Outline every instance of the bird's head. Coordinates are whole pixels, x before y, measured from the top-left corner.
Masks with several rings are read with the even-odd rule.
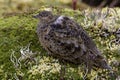
[[[37,18],[42,22],[48,22],[53,18],[53,14],[49,11],[43,11],[38,14],[32,17]]]

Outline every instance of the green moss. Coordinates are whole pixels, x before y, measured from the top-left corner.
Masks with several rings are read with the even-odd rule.
[[[38,12],[47,8],[43,7],[42,8],[36,11],[27,12],[14,15],[6,15],[0,18],[0,79],[2,80],[6,80],[10,79],[15,80],[13,79],[18,78],[24,80],[30,80],[43,79],[41,80],[51,79],[56,80],[54,79],[59,79],[59,72],[60,66],[58,61],[54,59],[49,57],[46,55],[47,53],[41,46],[39,42],[38,38],[36,34],[36,27],[38,22],[36,19],[32,18],[32,15],[34,15],[38,13]],[[120,25],[119,21],[120,19],[119,17],[118,16],[116,22],[114,19],[115,17],[120,15],[114,14],[113,13],[111,8],[110,11],[112,12],[109,12],[107,17],[103,19],[99,16],[104,16],[106,12],[106,9],[104,9],[102,15],[101,14],[97,14],[97,11],[91,10],[89,10],[89,9],[84,12],[78,11],[74,11],[70,9],[62,9],[57,7],[53,7],[55,8],[52,8],[54,14],[64,15],[72,17],[75,20],[81,25],[82,25],[85,30],[89,33],[96,43],[98,47],[104,53],[103,55],[107,57],[109,60],[110,65],[111,65],[118,75],[120,75],[120,68],[117,67],[119,66],[115,66],[114,61],[116,61],[120,64],[119,60],[120,58],[119,52],[120,48],[118,47],[116,48],[117,45],[113,46],[112,49],[109,47],[109,43],[114,39],[115,39],[115,35],[113,35],[113,34],[106,37],[102,36],[104,32],[105,32],[104,29],[106,29],[106,25],[108,26],[107,28],[110,32],[111,31],[113,30],[109,29],[109,25],[111,29],[113,26],[114,30],[118,29],[118,27],[115,27]],[[68,79],[81,80],[82,80],[83,74],[83,70],[76,68],[72,68],[68,66],[67,72],[65,77]],[[20,58],[23,58],[21,54],[22,52],[29,56],[24,59],[21,59],[20,64],[18,62]],[[102,72],[96,76],[101,76],[101,74],[106,74],[106,71],[105,73],[100,70],[98,70],[98,72]],[[115,21],[112,25],[108,22],[110,21]],[[95,78],[95,75],[91,76],[87,78]],[[32,58],[34,60],[31,60],[31,56]],[[13,59],[13,62],[10,60]],[[102,20],[106,20],[105,22]],[[97,72],[93,72],[94,74]],[[30,44],[30,46],[27,45]],[[119,9],[118,12],[119,14]],[[103,21],[102,23],[100,22]]]

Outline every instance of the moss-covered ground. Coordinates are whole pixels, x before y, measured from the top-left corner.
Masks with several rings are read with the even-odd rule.
[[[47,9],[51,9],[54,14],[56,14],[65,15],[70,17],[77,21],[89,34],[93,39],[105,57],[107,58],[108,62],[112,67],[114,71],[116,76],[115,77],[111,77],[111,76],[107,70],[101,70],[93,71],[87,76],[89,80],[95,80],[93,79],[100,80],[114,80],[120,76],[120,42],[120,38],[116,33],[117,31],[120,27],[120,9],[118,8],[114,9],[110,9],[106,8],[101,10],[94,10],[88,9],[83,11],[79,11],[79,10],[74,11],[70,9],[64,9],[56,7],[48,8],[46,8],[42,7],[41,9],[28,11],[27,12],[8,14],[2,15],[0,18],[0,80],[51,80],[57,80],[59,79],[59,75],[60,65],[58,61],[48,56],[47,57],[47,52],[43,49],[38,40],[38,38],[36,34],[36,29],[38,21],[38,20],[34,19],[32,16],[38,13],[42,10]],[[73,68],[68,65],[68,66],[65,77],[66,77],[66,80],[83,80],[85,73],[82,67],[82,66],[75,68]]]

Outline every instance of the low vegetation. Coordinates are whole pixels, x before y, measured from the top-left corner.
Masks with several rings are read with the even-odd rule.
[[[89,75],[85,69],[84,71],[83,65],[78,66],[80,67],[73,68],[69,66],[69,63],[67,66],[66,76],[65,76],[67,80],[82,80],[86,78],[87,78],[91,80],[97,79],[95,80],[104,80],[102,79],[109,80],[114,80],[119,78],[120,76],[120,35],[116,33],[118,32],[120,33],[120,22],[120,9],[116,8],[115,9],[111,9],[105,8],[101,10],[94,10],[88,9],[83,11],[79,11],[79,10],[74,11],[70,9],[63,9],[59,7],[41,7],[40,9],[27,11],[28,12],[14,13],[10,13],[5,14],[0,17],[0,68],[0,80],[8,80],[8,79],[12,80],[16,79],[21,80],[37,80],[41,79],[44,80],[48,79],[53,80],[59,79],[59,71],[61,66],[60,65],[58,61],[59,60],[53,59],[54,58],[48,56],[46,51],[43,49],[38,40],[38,38],[36,34],[36,29],[38,21],[38,20],[34,19],[32,16],[38,13],[43,10],[51,10],[55,14],[65,15],[70,17],[77,21],[89,34],[93,39],[103,54],[107,59],[114,72],[114,74],[112,74],[108,71],[99,69],[93,70]],[[85,75],[88,74],[87,76]]]

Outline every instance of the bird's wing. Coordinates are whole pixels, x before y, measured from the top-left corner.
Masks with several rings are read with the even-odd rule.
[[[69,43],[74,43],[76,47],[80,45],[81,44],[85,46],[83,47],[85,47],[89,50],[93,52],[93,53],[97,55],[97,54],[101,54],[101,53],[97,48],[95,44],[91,38],[89,36],[85,30],[79,25],[74,21],[71,19],[67,17],[61,16],[60,17],[59,16],[57,20],[56,18],[56,21],[52,24],[51,28],[55,30],[56,36],[64,42]]]
[[[56,54],[66,58],[66,56],[69,58],[68,56],[71,56],[71,58],[77,57],[81,55],[82,55],[83,51],[86,51],[86,47],[84,46],[83,41],[81,38],[80,33],[77,27],[79,27],[67,17],[59,16],[61,17],[59,17],[53,22],[49,24],[48,23],[49,28],[46,33],[46,37],[47,37],[51,38],[49,39],[49,43],[47,43],[48,49],[49,47],[49,50],[47,50],[52,52],[50,53],[54,53],[54,55]],[[51,47],[51,49],[48,45],[53,45]],[[76,53],[75,54],[75,55],[72,54]]]
[[[80,29],[81,31],[81,35],[80,33],[82,40],[83,40],[85,45],[89,50],[90,51],[95,54],[98,55],[96,54],[101,55],[101,53],[97,48],[96,44],[93,42],[92,38],[90,38],[90,37],[84,29],[78,25],[78,27],[82,28]]]

